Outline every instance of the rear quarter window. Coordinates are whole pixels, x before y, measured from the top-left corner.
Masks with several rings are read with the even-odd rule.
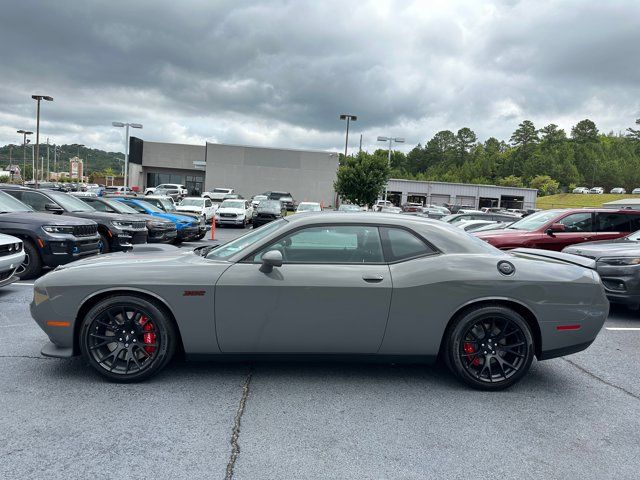
[[[423,240],[413,233],[405,229],[389,227],[383,227],[380,229],[385,251],[385,256],[389,262],[394,262],[431,254],[437,253],[437,251]]]

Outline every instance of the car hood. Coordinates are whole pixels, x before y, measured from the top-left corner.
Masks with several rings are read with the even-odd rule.
[[[65,215],[54,215],[49,213],[29,212],[16,212],[12,213],[8,213],[0,214],[0,222],[9,222],[17,224],[30,224],[57,225],[74,226],[92,224],[94,226],[95,222],[88,220],[73,217]]]
[[[179,205],[175,207],[178,211],[193,212],[201,212],[203,209],[203,207],[193,206],[183,206]]]
[[[623,242],[609,241],[591,242],[583,243],[565,248],[563,252],[597,259],[603,257],[636,257],[640,256],[640,245],[639,243],[626,240]]]
[[[69,212],[74,216],[100,222],[121,221],[125,222],[127,221],[131,221],[131,218],[127,215],[120,214],[116,213],[112,213],[96,211],[90,212]]]
[[[218,208],[217,213],[226,213],[243,214],[245,213],[245,209],[243,208],[219,207],[221,208]]]

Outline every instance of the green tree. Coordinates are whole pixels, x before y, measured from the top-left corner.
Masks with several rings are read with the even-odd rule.
[[[477,137],[475,133],[470,128],[465,127],[458,130],[455,140],[455,145],[457,152],[457,158],[458,166],[465,162],[473,146],[477,141]]]
[[[383,189],[389,178],[390,171],[386,157],[384,158],[364,152],[360,152],[356,157],[347,157],[342,165],[338,168],[337,179],[334,183],[334,188],[340,197],[346,199],[355,204],[362,205],[373,205]]]
[[[634,129],[630,127],[626,129],[629,132],[627,136],[631,139],[640,142],[640,129]],[[640,125],[640,118],[635,120],[635,124]]]
[[[594,122],[588,119],[579,121],[572,129],[571,133],[572,139],[576,142],[581,143],[598,142],[598,130]]]
[[[539,141],[538,133],[533,123],[529,120],[524,120],[514,132],[510,138],[510,141],[515,148],[515,152],[511,156],[510,160],[511,166],[511,176],[515,175],[517,171],[522,174],[528,161],[530,161],[535,151],[535,147]]]
[[[559,182],[547,175],[538,175],[532,179],[529,183],[529,187],[532,188],[537,189],[539,193],[539,196],[552,195],[558,193],[559,189]]]
[[[517,187],[524,187],[524,183],[521,177],[511,175],[498,180],[498,184],[502,186]]]

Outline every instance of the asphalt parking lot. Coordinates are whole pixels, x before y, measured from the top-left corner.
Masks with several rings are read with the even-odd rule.
[[[27,281],[0,289],[0,445],[0,479],[48,478],[220,478],[255,479],[502,478],[569,479],[638,478],[640,457],[640,313],[615,307],[596,342],[586,351],[572,356],[533,364],[530,374],[512,389],[497,393],[473,392],[454,380],[442,366],[329,363],[187,363],[176,361],[154,379],[143,384],[121,385],[104,382],[79,359],[68,360],[48,359],[39,354],[46,337],[31,319],[27,308],[33,292]],[[224,242],[239,235],[243,230],[216,229],[217,238]]]

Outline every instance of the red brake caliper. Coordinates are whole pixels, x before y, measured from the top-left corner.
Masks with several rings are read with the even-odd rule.
[[[155,344],[156,340],[156,335],[153,331],[154,329],[153,325],[145,315],[142,315],[139,322],[143,327],[144,332],[143,339],[144,344],[147,344],[144,348],[147,353],[151,353],[155,350],[156,346],[147,346],[150,344]]]
[[[471,354],[475,353],[475,349],[472,343],[466,341],[463,345],[464,352],[467,354]],[[473,355],[475,356],[470,356],[469,358],[471,362],[474,366],[478,366],[480,364],[480,360],[477,356]]]

